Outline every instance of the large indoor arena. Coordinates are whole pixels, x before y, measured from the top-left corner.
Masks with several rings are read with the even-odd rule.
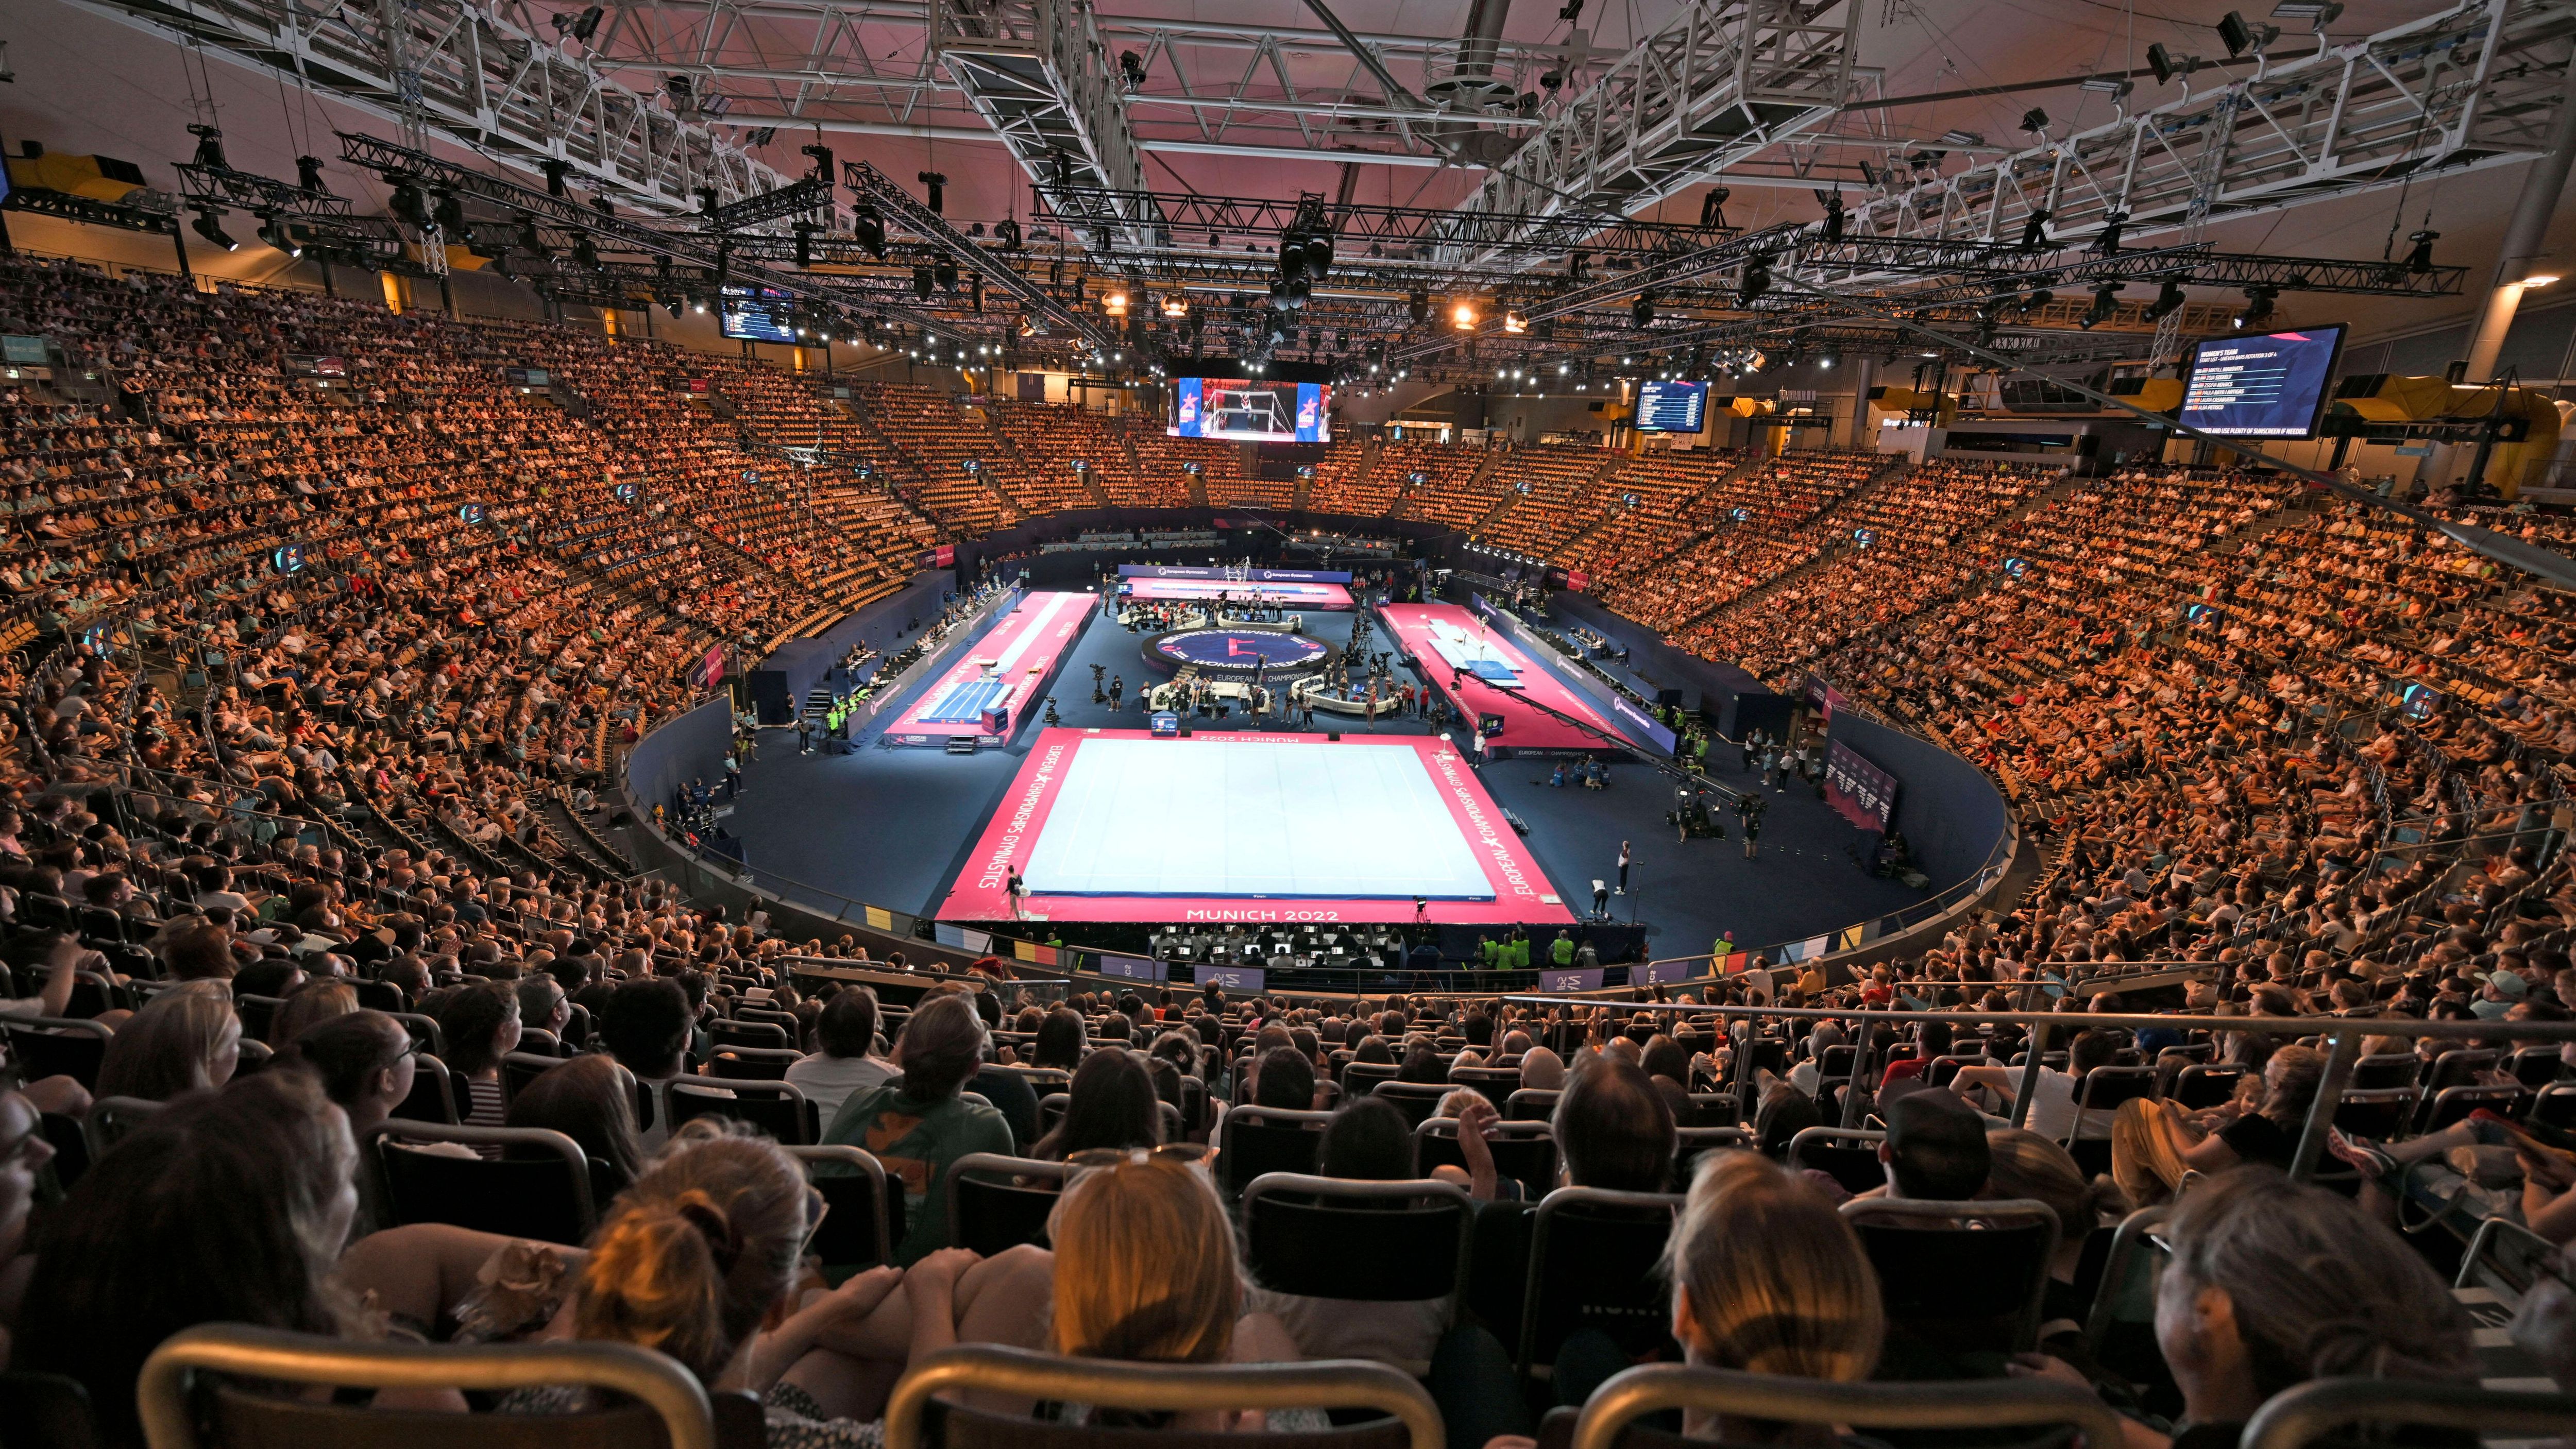
[[[2576,1428],[2576,318],[2576,0],[1324,0],[1239,6],[1193,0],[5,0],[0,56],[0,1449],[1207,1449],[1268,1433],[1289,1449],[2537,1449]]]

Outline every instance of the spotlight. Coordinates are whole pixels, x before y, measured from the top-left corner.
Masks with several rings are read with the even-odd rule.
[[[1453,328],[1460,331],[1473,331],[1477,324],[1477,314],[1471,302],[1461,299],[1453,305],[1451,316]]]
[[[238,250],[238,242],[225,233],[217,221],[222,209],[209,205],[202,205],[196,208],[196,215],[190,228],[210,243],[227,252]]]
[[[1427,292],[1417,290],[1409,294],[1407,301],[1408,314],[1413,325],[1419,326],[1427,321],[1430,309],[1430,299]]]
[[[2047,242],[2046,224],[2052,219],[2053,213],[2045,208],[2034,208],[2026,220],[2018,248],[2025,252],[2035,252],[2043,249]]]
[[[204,124],[189,124],[185,129],[198,140],[194,156],[194,164],[217,169],[229,169],[222,143],[222,131],[216,127]]]
[[[2091,248],[2093,252],[2104,256],[2115,255],[2120,251],[2125,223],[2129,218],[2126,212],[2114,212],[2106,216],[2103,230],[2098,234]]]
[[[2185,305],[2186,297],[2178,281],[2168,277],[2161,284],[2156,298],[2143,310],[2144,320],[2157,321]]]
[[[853,221],[854,233],[859,242],[876,260],[883,260],[887,254],[887,241],[885,224],[880,213],[872,206],[863,205],[855,212]]]
[[[570,32],[576,41],[587,44],[592,40],[604,18],[604,6],[592,5],[584,10],[570,28]]]
[[[933,277],[931,268],[924,266],[915,266],[912,271],[913,290],[917,298],[928,299],[933,294]]]
[[[1146,71],[1141,57],[1136,51],[1126,50],[1121,52],[1118,57],[1125,89],[1130,95],[1140,90],[1146,80]]]
[[[1005,251],[1014,251],[1020,249],[1022,242],[1022,228],[1014,218],[1007,218],[995,224],[994,233]]]
[[[933,265],[933,275],[940,291],[954,294],[959,284],[959,271],[952,262],[942,260]]]
[[[2277,289],[2270,286],[2256,286],[2247,288],[2247,300],[2232,319],[2232,325],[2241,328],[2258,326],[2273,316],[2277,299]]]
[[[2045,287],[2032,292],[2023,298],[2019,310],[2026,315],[2036,314],[2055,301],[2053,292]]]
[[[394,188],[389,201],[389,209],[400,219],[417,229],[426,230],[433,222],[423,193],[410,177],[398,175],[394,179]]]
[[[1846,213],[1843,201],[1838,191],[1828,192],[1819,189],[1816,194],[1825,211],[1823,222],[1823,239],[1829,243],[1840,241],[1844,233],[1846,222]]]
[[[2433,268],[2432,244],[2442,234],[2431,230],[2420,230],[2411,234],[2408,239],[2412,245],[2406,261],[2407,270],[2412,274],[2420,275],[2428,272]]]
[[[541,169],[545,177],[548,195],[557,199],[567,198],[566,180],[570,163],[561,159],[547,159],[541,163]]]
[[[1713,187],[1704,195],[1699,224],[1704,229],[1724,228],[1727,224],[1723,214],[1723,206],[1731,195],[1731,190],[1723,186]]]
[[[917,180],[927,188],[926,203],[932,214],[944,214],[944,189],[947,179],[943,173],[924,170],[917,174]]]
[[[1502,323],[1505,333],[1516,335],[1524,333],[1527,329],[1527,324],[1519,313],[1507,310],[1503,315]]]
[[[2116,315],[2120,284],[2115,281],[2104,281],[2095,287],[2090,308],[2078,321],[2079,329],[2089,330]]]
[[[2148,49],[2147,56],[2150,68],[2159,84],[2169,84],[2178,76],[2187,77],[2199,67],[2198,57],[2174,58],[2163,43],[2154,43]]]
[[[1637,329],[1644,330],[1650,328],[1656,316],[1655,295],[1650,289],[1639,292],[1632,302],[1631,312],[1632,322]]]
[[[1748,259],[1744,266],[1740,287],[1739,305],[1749,307],[1768,291],[1771,285],[1771,257],[1765,253]]]
[[[523,212],[518,218],[517,241],[522,248],[536,258],[545,259],[552,255],[544,240],[534,217]]]
[[[328,194],[322,171],[323,163],[318,157],[308,156],[297,156],[298,184],[301,189]]]
[[[279,212],[264,211],[259,214],[261,222],[256,234],[262,243],[293,258],[302,256],[302,247],[294,242]]]
[[[467,216],[461,197],[450,191],[440,190],[432,193],[435,203],[433,215],[438,227],[448,239],[462,241],[470,231]]]
[[[2045,129],[2050,122],[2050,118],[2043,108],[2034,107],[2024,113],[2019,122],[2019,129],[2027,133],[2044,135]]]
[[[595,244],[590,236],[585,233],[576,236],[571,249],[572,258],[581,269],[595,272],[602,269],[602,262]]]
[[[2280,33],[2278,27],[2267,24],[2256,26],[2249,25],[2238,12],[2230,11],[2223,16],[2215,27],[2231,58],[2240,56],[2250,49],[2259,51],[2270,44]]]

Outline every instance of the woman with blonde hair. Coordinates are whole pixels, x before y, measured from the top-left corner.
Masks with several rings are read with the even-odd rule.
[[[228,985],[220,980],[191,981],[159,993],[115,1032],[105,1053],[95,1091],[96,1097],[126,1097],[161,1102],[193,1090],[221,1087],[232,1078],[239,1062],[242,1027],[232,1003]]]
[[[2125,1212],[2126,1198],[2110,1178],[2098,1178],[2088,1183],[2072,1155],[2056,1142],[2026,1128],[1989,1130],[1990,1171],[1983,1197],[1996,1200],[2034,1200],[2049,1206],[2059,1221],[2059,1234],[2043,1311],[2042,1341],[2061,1333],[2081,1332],[2088,1302],[2075,1285],[2087,1240],[2104,1227],[2106,1218]]]
[[[1877,1362],[1886,1327],[1877,1279],[1852,1229],[1817,1190],[1754,1152],[1722,1151],[1703,1155],[1666,1251],[1666,1268],[1673,1286],[1673,1331],[1691,1363],[1737,1370],[1845,1382],[1867,1379]],[[1769,1438],[1758,1426],[1719,1424],[1717,1437],[1739,1444]]]

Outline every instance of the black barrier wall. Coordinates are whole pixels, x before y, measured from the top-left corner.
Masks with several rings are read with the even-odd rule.
[[[627,760],[626,777],[635,809],[648,817],[655,805],[670,806],[674,790],[700,777],[712,787],[720,784],[723,757],[730,738],[730,703],[720,695],[652,731],[634,747]]]
[[[1836,714],[1827,731],[1828,740],[1845,743],[1901,782],[1893,824],[1907,839],[1919,869],[1940,889],[1973,876],[1988,860],[2008,825],[2006,803],[1987,777],[1963,757],[1908,734],[1846,712]],[[1853,830],[1853,838],[1865,854],[1877,844],[1876,834]]]

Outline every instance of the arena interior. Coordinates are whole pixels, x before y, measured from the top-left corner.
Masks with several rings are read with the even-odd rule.
[[[1253,6],[1189,0],[9,0],[0,44],[0,1449],[1211,1449],[1257,1432],[1290,1449],[2195,1449],[2576,1444],[2576,437],[2576,0],[1321,0]]]

